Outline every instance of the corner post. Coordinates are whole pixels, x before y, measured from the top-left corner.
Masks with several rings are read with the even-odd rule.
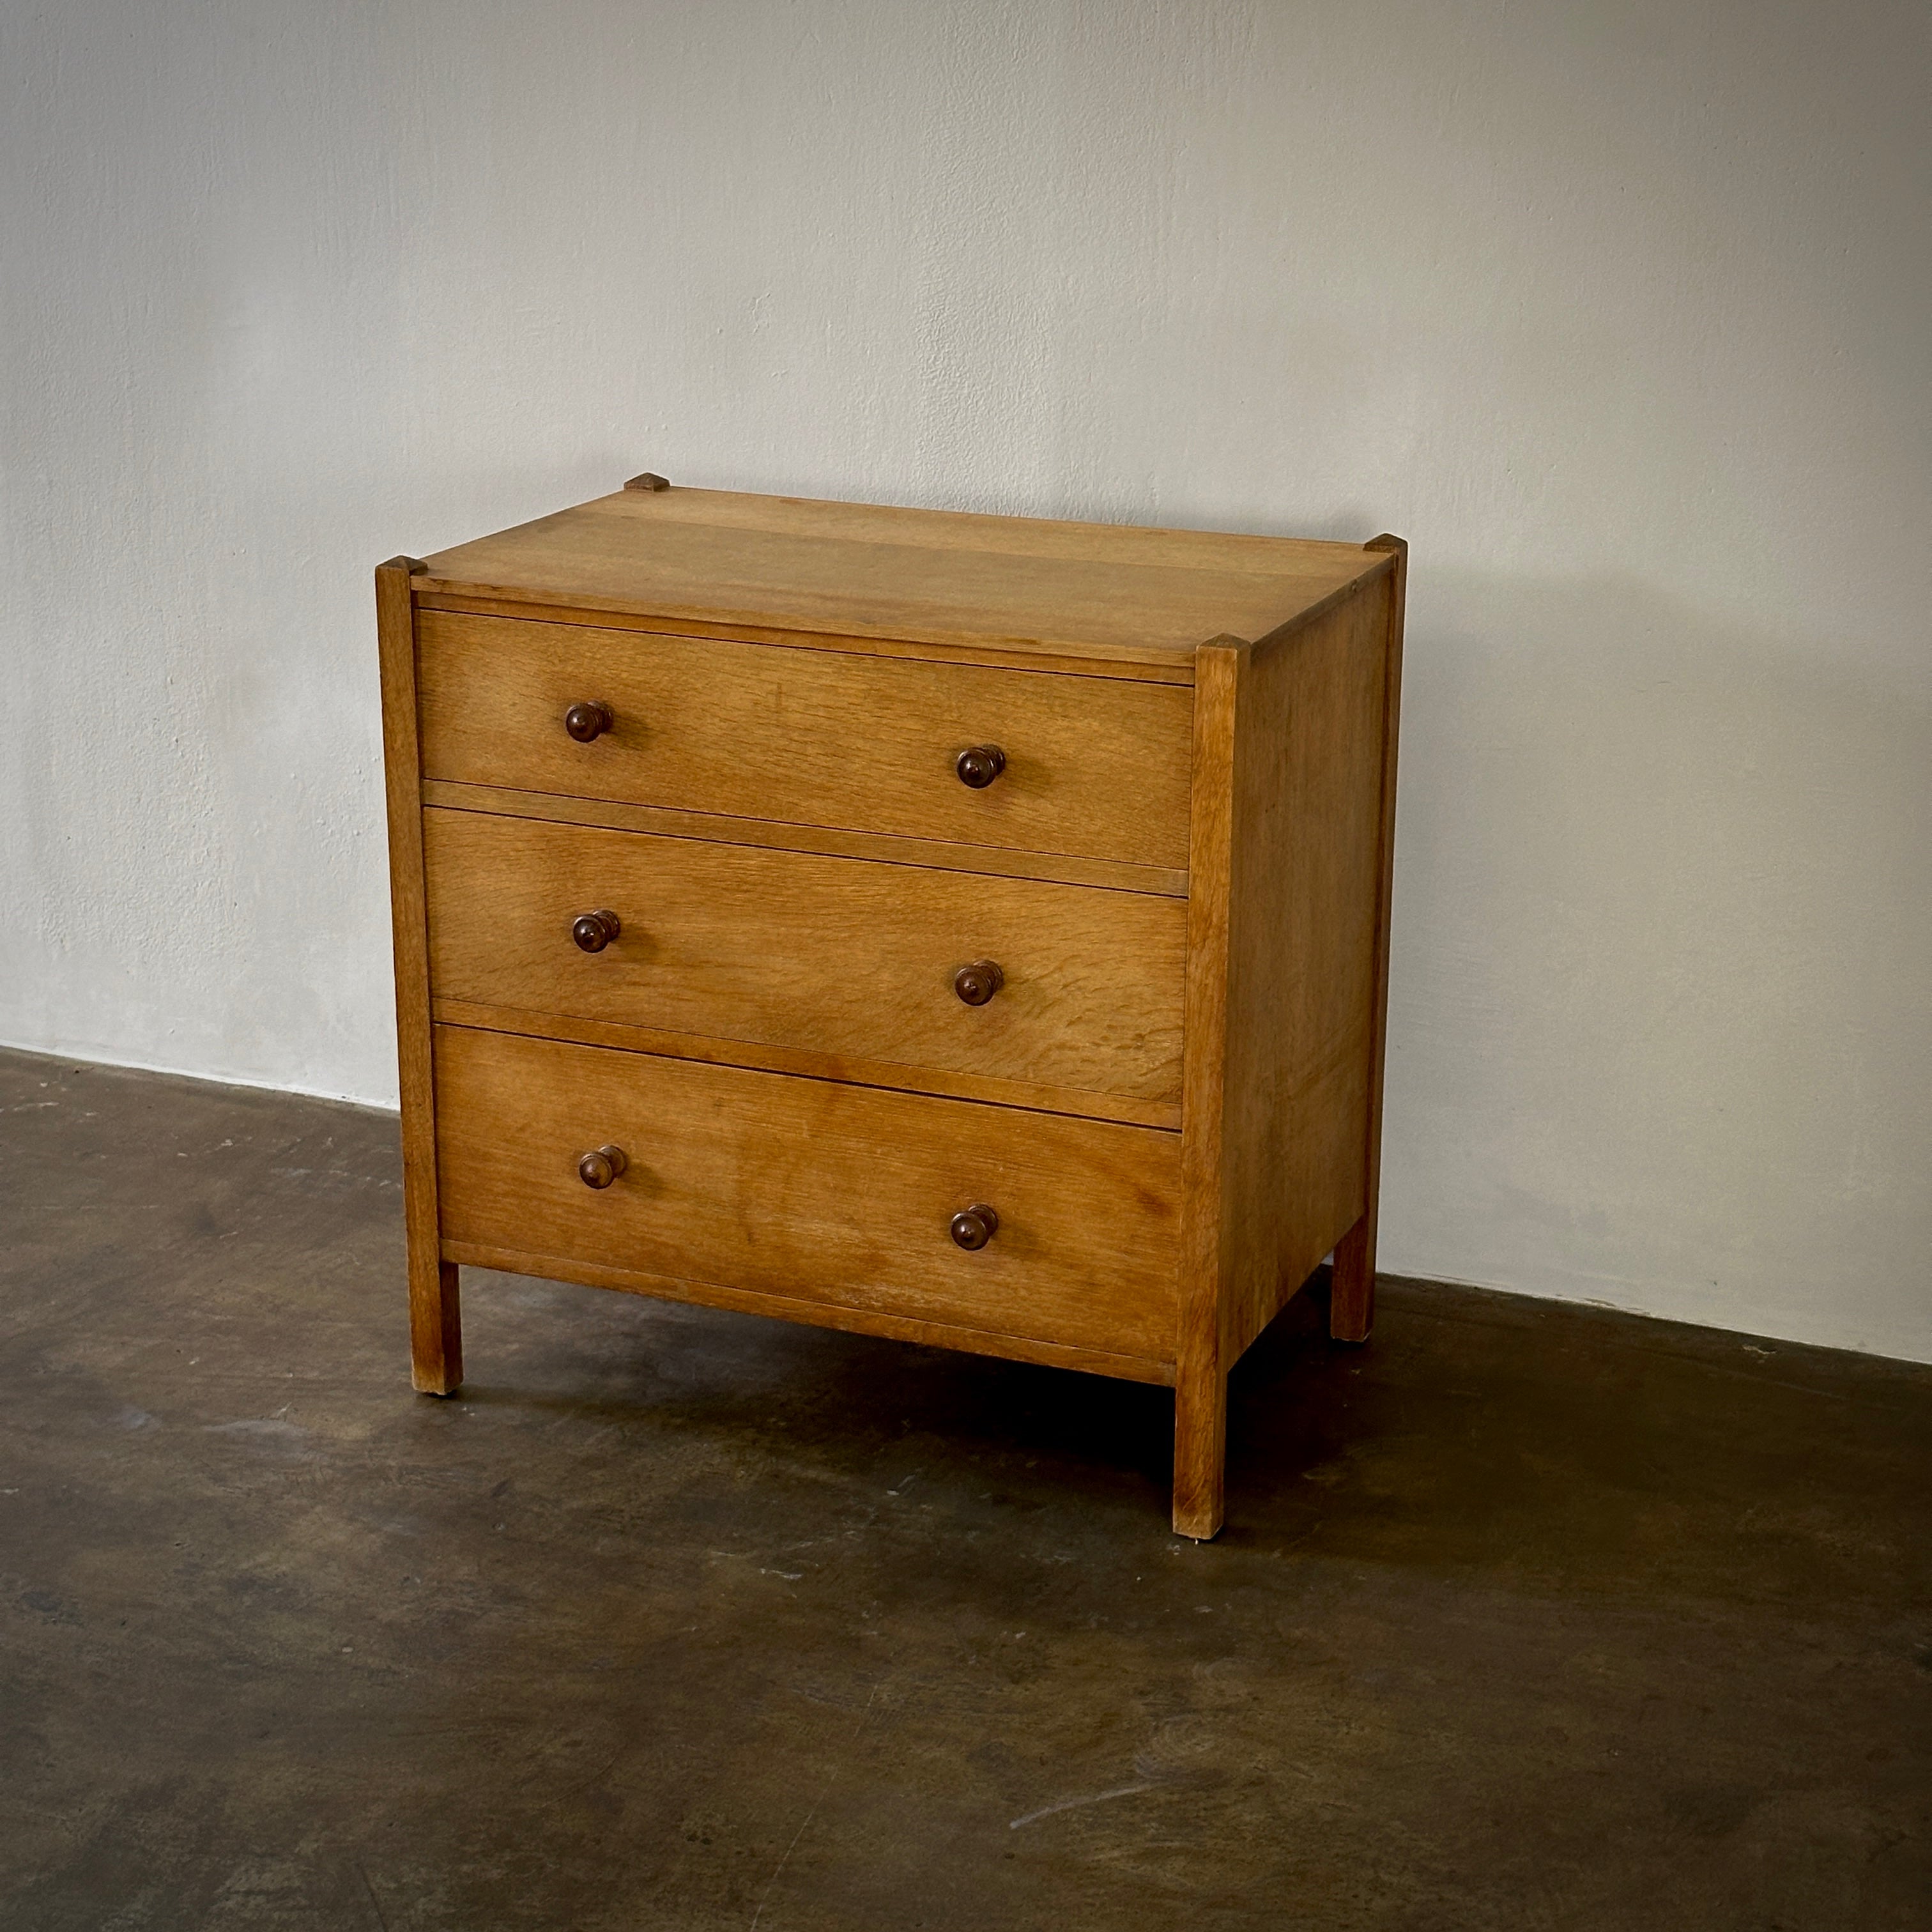
[[[1226,636],[1200,646],[1196,653],[1186,969],[1184,1026],[1182,1196],[1176,1360],[1173,1526],[1177,1534],[1203,1540],[1214,1537],[1223,1522],[1227,1369],[1226,1308],[1230,1260],[1226,1237],[1225,1138],[1236,707],[1250,646]]]
[[[1365,550],[1390,553],[1394,560],[1389,580],[1389,611],[1384,653],[1380,808],[1376,922],[1370,1001],[1368,1108],[1364,1162],[1364,1211],[1336,1247],[1330,1293],[1330,1330],[1332,1339],[1353,1342],[1366,1341],[1373,1323],[1385,1051],[1399,716],[1408,544],[1402,538],[1384,533],[1365,544]]]
[[[379,566],[375,573],[395,977],[406,1261],[413,1385],[418,1390],[442,1395],[454,1394],[463,1376],[458,1269],[442,1258],[436,1190],[436,1141],[412,576],[425,568],[418,560],[400,556]]]

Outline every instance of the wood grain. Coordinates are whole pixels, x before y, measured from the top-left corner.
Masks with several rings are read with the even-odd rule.
[[[636,1026],[440,998],[432,1002],[432,1017],[438,1022],[869,1086],[982,1102],[994,1106],[1106,1120],[1176,1131],[1181,1124],[1179,1105],[1061,1088],[1027,1080],[1005,1080],[886,1061]]]
[[[1185,996],[1181,1229],[1178,1284],[1173,1516],[1175,1533],[1202,1540],[1216,1535],[1223,1522],[1226,1385],[1223,1308],[1228,1272],[1225,1198],[1229,913],[1234,835],[1233,766],[1238,706],[1250,646],[1232,638],[1204,644],[1197,653],[1193,741],[1189,940]]]
[[[1352,544],[1037,520],[672,488],[658,494],[623,490],[431,557],[424,590],[628,610],[674,626],[684,619],[782,632],[823,632],[1156,663],[1186,662],[1201,640],[1228,631],[1254,638],[1271,632],[1364,574],[1364,554]]]
[[[1171,898],[529,820],[434,808],[424,813],[431,988],[437,998],[1010,1081],[1178,1106],[1186,906]],[[952,986],[956,968],[984,957],[999,962],[1005,983],[984,1006],[964,1005]],[[600,951],[581,952],[570,936],[577,915],[606,908],[619,915],[620,934]]]
[[[1230,638],[1202,646],[1197,662],[1184,1100],[1183,1208],[1176,1354],[1175,1528],[1192,1537],[1213,1535],[1222,1520],[1226,1373],[1345,1232],[1364,1219],[1371,1087],[1376,1064],[1381,858],[1384,836],[1386,642],[1400,585],[1386,563],[1350,598],[1259,646]]]
[[[550,794],[430,780],[423,784],[424,802],[435,806],[650,833],[664,837],[706,840],[994,876],[1028,878],[1185,898],[1188,888],[1185,868],[1146,866],[1066,854],[1030,853],[998,848],[857,832]]]
[[[1370,1082],[1365,1126],[1364,1210],[1336,1248],[1330,1299],[1330,1334],[1337,1340],[1365,1341],[1373,1322],[1393,878],[1400,689],[1408,547],[1403,538],[1385,534],[1370,541],[1368,550],[1388,554],[1392,559],[1382,662],[1382,728],[1379,737],[1379,816],[1375,855],[1377,874],[1369,1046]]]
[[[1234,1362],[1361,1213],[1370,1064],[1379,817],[1383,652],[1391,576],[1386,570],[1349,602],[1292,637],[1247,653],[1235,728],[1232,814],[1239,828],[1230,879],[1222,1190],[1225,1241],[1222,1346],[1226,1362]]]
[[[1405,550],[1395,538],[1353,546],[753,497],[638,487],[441,555],[382,597],[418,1380],[453,1387],[455,1263],[470,1261],[1173,1384],[1175,1528],[1205,1538],[1222,1522],[1228,1371],[1332,1245],[1331,1332],[1364,1336],[1372,1316]],[[969,1201],[999,1210],[992,1244],[969,1254],[946,1231]],[[984,790],[960,784],[952,761],[966,745],[998,745],[1005,766]],[[991,1003],[968,1007],[948,984],[967,961],[998,964]],[[586,746],[563,731],[564,710],[598,704],[616,720]],[[630,1158],[593,1164],[584,1187],[575,1157],[608,1144]]]
[[[444,1249],[512,1250],[620,1270],[1160,1362],[1171,1359],[1180,1156],[1178,1136],[1152,1130],[442,1026],[436,1030]],[[981,1200],[998,1208],[1001,1226],[992,1244],[972,1254],[953,1246],[946,1224],[961,1206]],[[574,1171],[580,1153],[608,1142],[623,1148],[630,1165],[609,1189],[587,1190]]]
[[[1163,658],[1154,662],[1008,648],[963,637],[942,643],[881,635],[862,635],[829,627],[781,628],[744,621],[714,622],[688,612],[674,619],[613,608],[608,599],[579,608],[535,598],[500,598],[454,591],[418,594],[418,609],[574,625],[824,650],[844,653],[1024,670],[1034,674],[1062,675],[1189,685],[1193,681],[1192,659]]]
[[[412,559],[398,557],[378,567],[375,574],[396,993],[405,1230],[414,1385],[424,1392],[448,1395],[460,1384],[463,1374],[458,1269],[441,1256],[436,1178],[435,1122],[416,703],[415,616],[412,596]]]
[[[1190,693],[1172,687],[1032,674],[426,612],[422,620],[418,673],[426,776],[753,818],[1172,866],[1185,863]],[[997,742],[1008,755],[1005,774],[984,791],[961,784],[953,761],[963,746]],[[569,704],[591,699],[613,708],[616,728],[587,746],[571,740],[560,722]]]

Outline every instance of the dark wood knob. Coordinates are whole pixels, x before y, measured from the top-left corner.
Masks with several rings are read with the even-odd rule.
[[[952,986],[959,1000],[970,1006],[982,1006],[988,1004],[1004,985],[1003,968],[994,961],[983,959],[960,967],[953,976]]]
[[[960,781],[971,788],[982,789],[991,785],[1001,774],[1006,766],[1006,755],[998,746],[989,745],[970,747],[958,753],[955,767]]]
[[[949,1226],[952,1239],[961,1249],[974,1252],[985,1247],[998,1230],[999,1217],[994,1209],[988,1204],[976,1203],[955,1214]]]
[[[614,728],[614,716],[610,706],[598,701],[584,701],[572,704],[564,715],[564,725],[568,734],[576,741],[587,744]]]
[[[627,1170],[628,1156],[620,1146],[608,1144],[580,1156],[577,1162],[577,1172],[585,1185],[596,1190],[606,1189]]]
[[[620,935],[621,926],[618,914],[608,909],[601,909],[580,914],[573,921],[570,934],[578,947],[587,953],[597,953]]]

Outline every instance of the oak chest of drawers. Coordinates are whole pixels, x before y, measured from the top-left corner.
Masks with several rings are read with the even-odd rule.
[[[645,476],[614,494],[426,560],[398,558],[376,572],[396,961],[411,1328],[416,1387],[447,1394],[461,1381],[458,1268],[472,1263],[1171,1384],[1175,1390],[1174,1527],[1202,1538],[1220,1526],[1226,1371],[1333,1248],[1332,1332],[1362,1340],[1371,1317],[1405,548],[1036,521],[686,490]]]

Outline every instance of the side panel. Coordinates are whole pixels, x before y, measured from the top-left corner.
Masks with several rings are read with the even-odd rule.
[[[1338,1242],[1337,1282],[1343,1280],[1346,1246],[1370,1222],[1387,926],[1387,858],[1393,799],[1393,645],[1401,589],[1394,560],[1336,607],[1257,645],[1218,639],[1197,651],[1183,1088],[1183,1208],[1175,1365],[1174,1527],[1181,1534],[1211,1537],[1222,1523],[1226,1372]]]
[[[1236,721],[1227,987],[1227,1066],[1223,1120],[1223,1204],[1228,1250],[1221,1341],[1230,1365],[1365,1211],[1370,1180],[1364,1159],[1378,1070],[1378,997],[1388,640],[1395,574],[1390,569],[1323,617],[1256,648],[1249,658]]]

